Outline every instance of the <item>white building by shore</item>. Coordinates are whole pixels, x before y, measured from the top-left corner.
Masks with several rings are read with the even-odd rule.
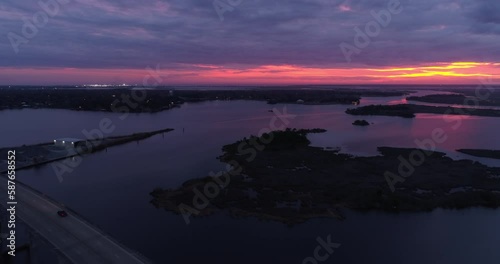
[[[54,141],[54,145],[62,147],[70,147],[74,148],[79,142],[83,142],[85,140],[73,138],[62,138],[60,139],[55,139]]]

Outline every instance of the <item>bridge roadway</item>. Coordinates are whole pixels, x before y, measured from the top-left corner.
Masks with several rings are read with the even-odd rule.
[[[150,262],[143,257],[138,255],[112,239],[107,235],[71,211],[64,208],[51,199],[35,191],[29,187],[16,181],[16,197],[17,205],[15,205],[16,219],[20,219],[50,243],[65,256],[71,261],[76,264],[81,263],[98,264],[102,263],[133,264]],[[7,180],[6,175],[0,175],[0,202],[2,207],[8,207],[7,202]],[[65,210],[69,213],[67,217],[60,217],[56,212],[60,210]]]

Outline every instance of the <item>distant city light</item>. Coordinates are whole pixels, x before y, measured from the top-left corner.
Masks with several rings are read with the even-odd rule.
[[[120,87],[131,86],[127,84],[122,84],[118,85],[114,84],[86,84],[82,86],[85,87]]]

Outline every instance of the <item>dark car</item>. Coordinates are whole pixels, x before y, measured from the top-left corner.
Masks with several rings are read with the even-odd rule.
[[[68,216],[67,212],[65,211],[58,211],[57,213],[60,217],[64,217]]]

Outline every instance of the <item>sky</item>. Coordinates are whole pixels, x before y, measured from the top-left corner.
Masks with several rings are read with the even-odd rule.
[[[157,78],[147,84],[176,85],[225,85],[330,84],[479,84],[483,78],[500,84],[500,0],[240,0],[3,0],[0,4],[0,85],[146,84],[146,78],[152,71]]]

